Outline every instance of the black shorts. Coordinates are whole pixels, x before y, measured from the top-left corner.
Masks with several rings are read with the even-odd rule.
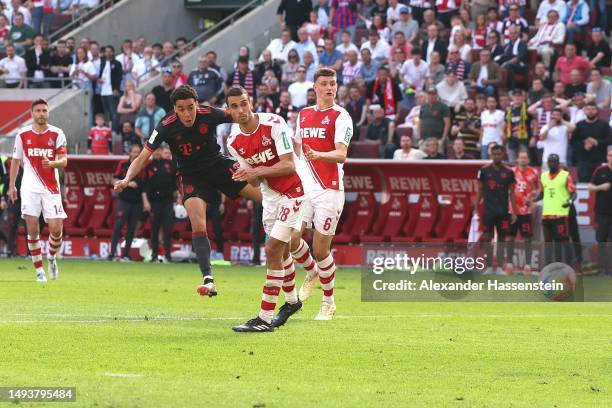
[[[510,216],[508,213],[504,214],[489,214],[485,213],[482,220],[484,227],[483,232],[489,234],[493,234],[496,228],[499,235],[508,235],[510,232]]]
[[[511,233],[510,231],[511,236],[515,237],[519,231],[522,238],[532,238],[533,236],[532,219],[530,213],[525,215],[518,215],[515,223],[511,225]]]
[[[542,219],[542,225],[544,230],[545,236],[544,236],[546,241],[559,242],[569,241],[568,217],[562,217],[558,218]]]
[[[233,181],[232,176],[233,172],[239,167],[238,163],[228,158],[223,158],[216,162],[214,166],[210,166],[198,172],[184,175],[178,175],[179,191],[183,198],[183,203],[188,199],[192,197],[197,197],[207,201],[210,196],[210,190],[217,190],[232,199],[238,198],[239,194],[248,183],[245,181]]]

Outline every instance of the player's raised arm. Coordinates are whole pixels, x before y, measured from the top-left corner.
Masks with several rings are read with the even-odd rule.
[[[127,172],[125,177],[121,180],[116,181],[114,184],[114,191],[120,192],[124,190],[128,185],[130,181],[140,174],[142,169],[145,165],[151,156],[153,151],[152,151],[147,147],[141,151],[139,155],[130,165]]]

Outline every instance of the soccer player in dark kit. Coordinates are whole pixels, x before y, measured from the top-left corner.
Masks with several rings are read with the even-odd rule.
[[[510,231],[510,225],[516,222],[518,211],[515,198],[515,189],[516,181],[514,171],[505,165],[503,161],[505,154],[504,146],[494,145],[491,150],[492,163],[481,168],[478,173],[478,186],[476,200],[473,213],[477,213],[481,198],[483,199],[484,209],[481,219],[484,226],[481,242],[486,246],[486,260],[488,268],[483,274],[505,274],[502,270],[504,255],[504,242]],[[497,234],[497,267],[493,269],[493,246],[491,242],[495,230]],[[509,201],[512,209],[512,214],[509,214]]]
[[[190,86],[184,85],[175,89],[171,96],[174,111],[167,114],[152,132],[141,154],[131,164],[124,179],[116,182],[114,186],[116,191],[122,191],[134,177],[138,176],[152,154],[164,141],[169,145],[177,170],[179,190],[191,223],[192,233],[192,243],[204,280],[197,290],[200,295],[212,297],[218,294],[211,271],[210,258],[211,249],[206,229],[206,215],[205,188],[214,189],[233,199],[239,196],[261,202],[261,193],[259,189],[250,185],[245,181],[236,181],[232,179],[233,171],[239,167],[237,163],[220,153],[220,148],[216,138],[216,125],[231,122],[231,118],[222,109],[198,105],[197,91]]]

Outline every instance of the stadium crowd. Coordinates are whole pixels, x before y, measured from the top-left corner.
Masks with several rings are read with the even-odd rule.
[[[109,155],[112,130],[122,135],[122,153],[128,154],[134,144],[140,146],[164,113],[171,109],[169,95],[175,87],[185,83],[194,86],[202,103],[221,106],[228,87],[241,84],[253,99],[256,111],[280,114],[293,127],[300,108],[314,104],[313,75],[316,68],[324,65],[335,69],[339,83],[338,102],[352,116],[355,132],[349,156],[399,160],[430,159],[489,159],[492,145],[505,145],[508,162],[515,164],[519,151],[527,149],[531,166],[545,166],[550,155],[556,153],[562,166],[576,166],[579,182],[590,182],[594,170],[606,160],[607,147],[612,144],[610,109],[612,105],[612,55],[609,44],[610,25],[606,1],[588,0],[474,0],[470,1],[444,0],[433,2],[422,0],[282,0],[277,11],[281,32],[259,55],[254,55],[243,45],[230,73],[217,64],[217,53],[212,50],[201,56],[193,70],[185,70],[180,58],[173,58],[175,51],[190,52],[185,38],[149,45],[144,37],[124,41],[120,51],[85,38],[77,44],[73,38],[58,42],[51,51],[43,36],[24,27],[26,12],[0,18],[0,41],[3,37],[7,55],[0,63],[6,87],[24,87],[24,75],[37,79],[27,82],[30,87],[60,86],[48,79],[59,78],[92,91],[92,107],[96,119],[89,134],[88,153]],[[156,75],[162,76],[162,83],[145,96],[137,92],[138,82]],[[221,142],[229,134],[229,126],[219,126],[218,137]],[[16,55],[21,47],[33,44],[23,59]],[[26,44],[9,34],[26,31]]]

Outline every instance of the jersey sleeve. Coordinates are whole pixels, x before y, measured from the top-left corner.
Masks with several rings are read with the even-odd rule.
[[[300,127],[301,129],[301,112],[298,112],[298,114],[296,120],[295,128],[294,141],[295,143],[300,144],[302,143],[301,136]]]
[[[343,110],[340,114],[336,120],[335,127],[334,143],[341,143],[348,146],[353,135],[353,124],[352,120],[350,116],[347,112]]]
[[[228,116],[224,110],[218,108],[212,107],[210,112],[207,115],[208,123],[216,126],[220,124],[229,123],[233,122],[229,116]],[[223,82],[222,80],[221,78],[221,82]]]
[[[63,131],[60,130],[57,137],[56,142],[55,151],[56,149],[56,155],[66,155],[67,153],[67,140],[65,135]]]
[[[23,159],[23,146],[21,136],[19,133],[15,139],[15,141],[12,158],[16,159],[21,160]]]
[[[151,134],[151,135],[144,145],[146,149],[152,152],[159,148],[161,144],[165,141],[165,136],[163,131],[163,127],[159,127],[159,131],[156,127]]]
[[[279,117],[275,118],[281,123],[277,124],[272,127],[272,137],[274,141],[277,153],[280,156],[291,153],[293,153],[293,145],[291,141],[291,134],[288,126],[283,118]]]
[[[227,147],[228,152],[229,156],[238,162],[242,168],[250,168],[251,166],[247,163],[245,159],[240,156],[235,149],[232,144],[233,142],[233,138],[230,138],[230,140],[228,140]]]
[[[119,162],[114,173],[114,177],[115,179],[119,179],[123,178],[123,162]]]

